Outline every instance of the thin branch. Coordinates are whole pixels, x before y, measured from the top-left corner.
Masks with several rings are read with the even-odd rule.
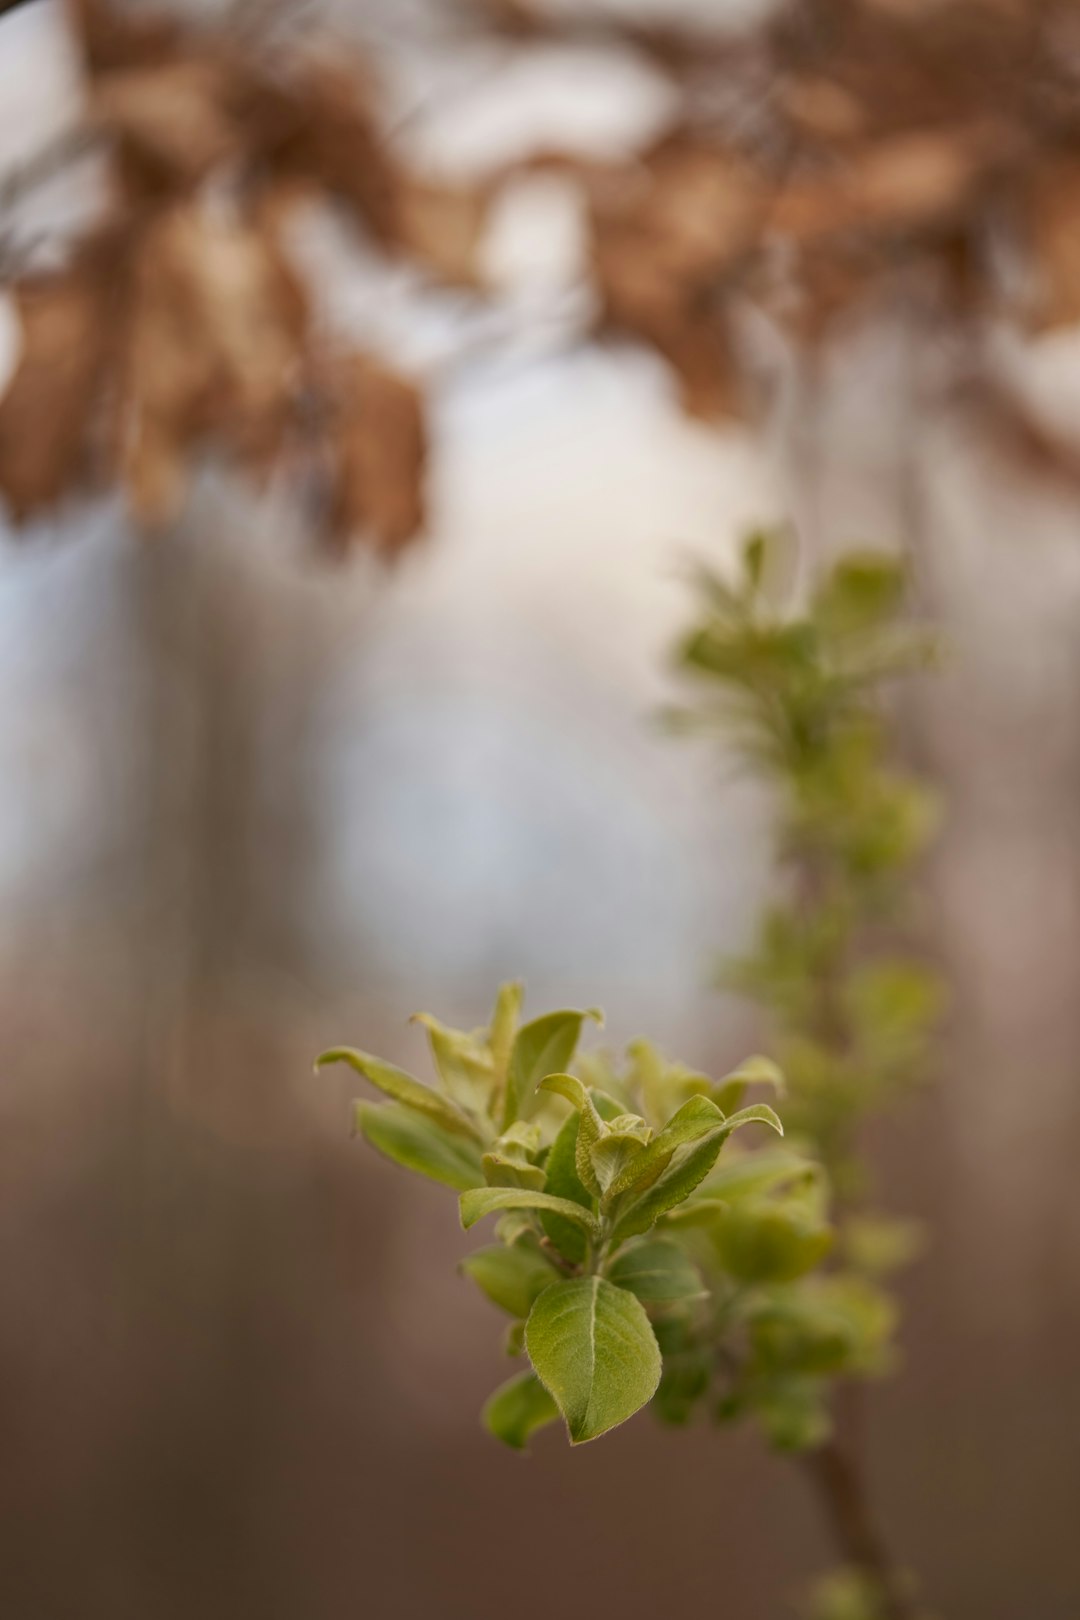
[[[919,1620],[907,1580],[888,1549],[869,1503],[865,1481],[853,1456],[835,1438],[805,1455],[804,1462],[816,1490],[840,1557],[869,1580],[879,1597],[883,1620]]]

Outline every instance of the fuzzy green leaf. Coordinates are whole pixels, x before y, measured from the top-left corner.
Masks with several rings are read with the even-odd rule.
[[[520,1015],[524,992],[522,983],[515,981],[503,984],[499,989],[489,1031],[489,1044],[494,1071],[499,1085],[504,1081],[508,1066]]]
[[[400,1165],[457,1191],[484,1187],[484,1178],[478,1146],[466,1138],[446,1131],[433,1119],[427,1118],[400,1104],[357,1102],[354,1106],[355,1127],[379,1152]]]
[[[573,1201],[591,1212],[594,1201],[576,1173],[576,1160],[580,1115],[575,1112],[568,1116],[561,1126],[546,1160],[546,1191],[556,1197]],[[546,1235],[564,1257],[575,1264],[584,1260],[587,1247],[587,1237],[578,1225],[556,1214],[545,1212],[540,1217]]]
[[[599,1235],[598,1223],[591,1213],[574,1202],[542,1192],[526,1189],[479,1187],[463,1193],[460,1202],[461,1225],[467,1230],[488,1214],[511,1209],[527,1209],[549,1212],[575,1222],[585,1231],[595,1237]]]
[[[323,1052],[316,1061],[316,1069],[338,1062],[346,1063],[395,1101],[431,1118],[448,1131],[476,1139],[477,1133],[471,1123],[449,1098],[420,1082],[403,1070],[372,1055],[353,1048],[339,1047]]]
[[[427,1032],[434,1063],[444,1086],[450,1097],[467,1108],[482,1110],[489,1106],[493,1083],[493,1066],[490,1056],[470,1034],[446,1027],[427,1013],[417,1013],[411,1020],[424,1026]]]
[[[725,1115],[708,1097],[696,1095],[688,1099],[642,1153],[633,1159],[613,1181],[608,1191],[611,1200],[634,1189],[643,1190],[657,1180],[679,1148],[702,1138],[725,1124]]]
[[[725,1076],[712,1092],[712,1096],[724,1113],[728,1114],[739,1107],[748,1088],[753,1085],[770,1085],[779,1097],[785,1093],[785,1078],[777,1064],[767,1057],[756,1055],[745,1060],[734,1070]]]
[[[538,1297],[526,1325],[526,1347],[536,1373],[557,1403],[574,1444],[590,1441],[628,1419],[652,1398],[661,1374],[661,1356],[649,1320],[640,1302],[630,1293],[603,1278],[592,1276],[555,1283]]]
[[[558,1419],[559,1413],[555,1402],[534,1373],[525,1372],[510,1380],[494,1392],[483,1409],[482,1421],[491,1434],[514,1449],[525,1453],[532,1433]]]
[[[676,1243],[660,1238],[632,1246],[617,1257],[608,1272],[609,1279],[618,1286],[630,1290],[645,1306],[668,1304],[701,1297],[704,1293],[701,1276],[683,1249]]]
[[[606,1194],[617,1179],[628,1174],[639,1159],[645,1148],[645,1142],[637,1131],[618,1131],[613,1128],[608,1133],[593,1145],[590,1151],[591,1166],[602,1194]]]
[[[474,1280],[491,1302],[517,1319],[527,1317],[536,1298],[542,1290],[558,1279],[558,1272],[536,1249],[523,1244],[508,1248],[500,1244],[479,1250],[461,1262],[461,1269]]]
[[[598,1111],[587,1087],[576,1076],[562,1073],[552,1073],[544,1077],[539,1084],[540,1090],[562,1096],[578,1110],[580,1121],[575,1142],[575,1168],[578,1179],[590,1195],[599,1198],[601,1187],[592,1159],[592,1150],[604,1136],[607,1128]]]
[[[698,1125],[708,1117],[701,1105],[709,1103],[705,1098],[692,1098],[645,1152],[659,1145],[669,1130],[673,1130],[682,1115],[687,1116],[680,1128],[686,1135],[660,1176],[639,1194],[640,1182],[628,1191],[617,1215],[611,1241],[616,1246],[631,1237],[647,1232],[659,1216],[683,1203],[711,1171],[723,1145],[733,1131],[752,1123],[766,1123],[782,1135],[784,1129],[776,1113],[766,1105],[754,1105],[730,1117],[695,1141],[692,1132],[696,1128],[695,1117],[687,1112],[694,1108]],[[633,1171],[641,1164],[639,1159],[630,1167]]]
[[[539,1190],[545,1187],[545,1173],[542,1167],[530,1163],[522,1156],[492,1151],[483,1155],[482,1164],[486,1183],[493,1187],[515,1187]]]
[[[582,1010],[565,1010],[549,1013],[522,1026],[515,1037],[510,1055],[504,1103],[503,1125],[504,1129],[520,1116],[525,1105],[545,1076],[566,1070],[573,1057],[584,1020],[590,1017],[602,1023],[602,1016],[597,1009]]]

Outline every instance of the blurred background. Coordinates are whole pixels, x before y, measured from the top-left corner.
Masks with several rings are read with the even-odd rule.
[[[1080,417],[1080,327],[1016,320],[984,301],[962,319],[910,253],[889,250],[904,296],[871,294],[806,355],[806,332],[740,309],[737,347],[751,411],[685,411],[698,349],[611,337],[587,285],[583,189],[597,166],[637,166],[702,97],[743,130],[767,98],[752,54],[777,7],[717,0],[493,7],[484,20],[419,0],[235,9],[187,3],[173,14],[209,29],[279,29],[282,52],[301,52],[316,21],[379,67],[379,127],[402,161],[466,190],[517,164],[475,231],[476,285],[446,288],[368,240],[333,197],[305,195],[288,228],[327,346],[357,342],[410,377],[423,395],[427,443],[423,532],[389,564],[360,544],[341,557],[315,539],[310,507],[276,476],[249,479],[219,447],[192,467],[182,503],[148,516],[120,479],[59,477],[48,501],[9,499],[0,557],[0,1413],[0,1594],[16,1620],[337,1620],[345,1615],[459,1617],[725,1612],[737,1620],[773,1617],[829,1555],[805,1482],[747,1436],[664,1432],[646,1416],[579,1454],[545,1434],[526,1464],[483,1435],[476,1412],[504,1369],[493,1312],[454,1268],[465,1248],[442,1189],[407,1178],[349,1137],[351,1080],[341,1069],[311,1078],[312,1054],[344,1039],[426,1073],[418,1007],[465,1028],[482,1020],[500,979],[525,977],[530,1008],[600,1003],[613,1044],[646,1032],[688,1063],[720,1073],[759,1042],[753,1012],[711,987],[716,956],[747,944],[769,884],[769,803],[710,744],[672,740],[655,717],[676,692],[665,659],[691,608],[688,561],[727,565],[747,524],[792,519],[810,560],[865,542],[909,549],[921,600],[951,648],[944,673],[909,693],[897,722],[904,749],[941,787],[949,810],[927,879],[927,942],[952,987],[934,1087],[872,1144],[887,1202],[928,1222],[933,1244],[905,1280],[904,1366],[871,1400],[871,1473],[896,1543],[950,1620],[1073,1620],[1080,1611],[1080,1208],[1073,1193],[1080,1140]],[[11,398],[32,334],[18,282],[62,266],[87,223],[116,206],[100,138],[133,138],[97,111],[76,8],[35,0],[0,16],[0,387]],[[996,286],[1018,280],[996,192],[987,203]],[[1067,5],[1053,10],[1055,60],[1069,68],[1077,29]],[[966,6],[988,30],[1047,7]],[[189,155],[188,102],[153,101]],[[551,1587],[549,1545],[574,1568],[572,1597]],[[1011,174],[1040,174],[1041,153],[1011,148]],[[939,6],[864,6],[891,28],[895,13],[942,13]],[[1009,110],[1022,134],[1036,79]],[[5,417],[0,454],[28,454]],[[717,51],[709,85],[685,68]]]

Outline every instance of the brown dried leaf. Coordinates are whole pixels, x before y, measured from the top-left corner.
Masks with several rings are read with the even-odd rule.
[[[415,180],[404,174],[398,175],[396,197],[396,233],[398,246],[419,260],[439,278],[454,284],[476,286],[480,280],[479,249],[487,218],[489,197],[481,188],[453,188]]]
[[[427,448],[422,396],[415,385],[366,355],[345,356],[335,367],[337,410],[333,436],[338,464],[332,526],[339,538],[346,541],[365,531],[371,534],[385,553],[394,554],[419,532],[424,522],[424,476]]]
[[[56,502],[85,476],[96,406],[115,335],[111,325],[113,310],[109,286],[99,263],[90,257],[64,273],[19,285],[14,291],[22,332],[22,351],[18,366],[0,400],[0,485],[14,518],[19,521]]]
[[[225,59],[206,56],[102,74],[93,85],[91,112],[98,125],[120,141],[124,159],[137,165],[141,178],[153,187],[194,184],[242,149],[245,132],[229,106],[234,92],[233,72]]]
[[[188,464],[197,448],[211,441],[247,467],[265,466],[280,453],[291,421],[304,362],[307,313],[305,296],[289,271],[270,232],[257,223],[227,218],[194,204],[180,204],[158,219],[143,238],[135,270],[131,339],[127,375],[126,460],[128,481],[136,513],[150,525],[172,517],[182,500]]]
[[[68,0],[68,10],[73,30],[91,75],[109,71],[157,64],[169,60],[181,46],[182,30],[176,20],[162,12],[121,0]]]
[[[1027,200],[1027,228],[1036,286],[1028,312],[1028,324],[1035,332],[1080,322],[1080,157],[1064,156],[1033,176]]]
[[[723,150],[673,141],[658,149],[642,168],[615,173],[592,185],[593,264],[607,325],[631,331],[657,348],[680,375],[685,405],[692,413],[709,417],[738,414],[735,371],[723,298],[724,283],[755,249],[770,195],[765,179],[745,161]]]
[[[287,79],[277,84],[267,79],[249,86],[249,112],[262,155],[280,177],[314,181],[349,205],[361,220],[383,243],[393,243],[398,235],[397,177],[379,138],[369,104],[368,74],[362,61],[341,62],[318,58],[297,65]]]

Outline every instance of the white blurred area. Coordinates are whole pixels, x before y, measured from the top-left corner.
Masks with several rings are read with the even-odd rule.
[[[477,1016],[497,978],[524,972],[536,1007],[553,997],[607,1002],[617,1040],[648,1026],[701,1061],[718,1016],[708,985],[710,953],[736,944],[753,917],[762,868],[753,795],[721,789],[717,753],[663,737],[655,713],[674,694],[664,660],[692,605],[684,574],[695,556],[725,564],[743,527],[778,515],[778,497],[763,456],[744,435],[721,435],[684,420],[664,367],[630,348],[602,350],[581,342],[583,243],[572,187],[541,178],[513,188],[495,217],[486,250],[494,307],[423,294],[406,274],[383,272],[329,216],[313,217],[297,246],[332,326],[380,344],[430,377],[435,415],[431,534],[390,576],[359,561],[341,568],[311,560],[285,514],[206,481],[166,560],[142,559],[116,508],[69,514],[5,545],[0,580],[0,679],[20,699],[0,719],[0,758],[9,788],[0,802],[0,901],[14,914],[60,908],[86,883],[117,875],[148,832],[138,819],[164,816],[174,839],[195,838],[184,782],[214,721],[214,691],[183,687],[183,658],[200,659],[199,613],[235,618],[242,627],[233,656],[249,708],[236,723],[256,729],[267,817],[283,799],[313,823],[299,906],[307,993],[329,965],[335,996],[351,984],[352,1018],[393,1022],[419,1002],[455,1017]],[[468,173],[557,141],[593,155],[616,156],[655,136],[672,110],[672,91],[642,59],[598,50],[535,53],[459,94],[462,64],[410,50],[400,89],[409,139]],[[53,136],[78,94],[60,5],[41,0],[0,23],[0,73],[19,87],[2,112],[19,120],[20,157]],[[303,636],[322,646],[317,680],[301,658],[296,676],[306,719],[274,752],[275,648]],[[167,573],[174,661],[160,687],[144,580],[158,566]],[[152,775],[161,724],[175,727],[168,777],[150,806],[131,803],[132,783]],[[166,903],[172,925],[182,931],[189,913]],[[190,847],[187,872],[197,882],[198,849]]]

